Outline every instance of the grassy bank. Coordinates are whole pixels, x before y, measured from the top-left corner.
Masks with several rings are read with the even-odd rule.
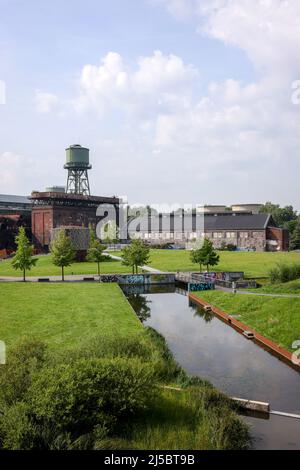
[[[300,279],[284,283],[278,283],[272,284],[268,282],[267,283],[263,283],[261,288],[259,290],[255,290],[255,292],[259,293],[276,294],[300,295]]]
[[[142,329],[140,324],[118,286],[114,284],[49,284],[2,283],[0,287],[1,291],[0,316],[0,339],[4,340],[8,346],[14,343],[22,336],[32,336],[47,343],[53,349],[63,349],[77,346],[88,341],[92,337],[100,334],[110,337],[116,333],[128,335]]]
[[[300,253],[269,253],[247,252],[243,253],[239,252],[219,252],[220,256],[220,262],[214,270],[221,271],[243,271],[247,277],[267,277],[270,269],[275,266],[279,261],[287,264],[300,263]],[[196,271],[200,268],[190,261],[190,251],[182,250],[151,250],[150,257],[150,266],[157,269],[168,272],[187,271]],[[29,276],[60,276],[61,270],[53,265],[50,256],[40,256],[36,266],[26,274]],[[65,269],[65,275],[78,274],[97,274],[97,267],[95,263],[85,262],[78,262]],[[101,264],[101,271],[103,274],[116,273],[131,273],[131,268],[124,266],[120,261],[109,259]],[[11,265],[11,259],[4,261],[0,261],[0,276],[21,276],[21,273],[16,272]],[[112,252],[113,255],[120,256],[121,252]]]
[[[233,294],[215,291],[207,292],[195,293],[200,297],[229,314],[240,315],[239,319],[265,336],[290,351],[293,351],[292,346],[293,342],[300,339],[300,299],[278,298]]]
[[[61,276],[61,269],[53,265],[51,255],[37,257],[38,261],[35,267],[27,272],[27,276],[39,277],[52,276]],[[96,263],[86,262],[76,262],[65,269],[65,275],[78,274],[97,274],[97,267]],[[119,273],[130,273],[131,269],[125,266],[119,261],[107,257],[107,261],[102,262],[100,266],[102,274]],[[0,261],[0,276],[21,277],[22,273],[13,269],[11,263],[11,259]]]
[[[231,401],[201,379],[188,377],[175,361],[163,338],[152,329],[142,327],[118,285],[53,284],[55,285],[15,284],[1,285],[2,302],[0,308],[0,338],[9,343],[7,365],[0,368],[0,449],[171,449],[244,449],[249,443],[248,429],[238,416]],[[184,388],[182,392],[165,390],[166,385]],[[27,334],[31,339],[18,342]]]
[[[212,450],[245,449],[250,445],[250,439],[247,427],[236,413],[235,406],[227,397],[215,389],[211,384],[196,377],[189,377],[176,362],[171,354],[163,337],[150,328],[146,328],[146,334],[150,336],[152,344],[159,353],[160,360],[157,372],[158,383],[182,389],[181,391],[159,388],[151,404],[151,408],[137,418],[134,424],[133,428],[123,434],[122,439],[119,443],[121,448],[172,450]]]
[[[300,262],[300,253],[278,253],[242,252],[219,252],[220,256],[220,262],[217,267],[212,269],[219,271],[243,271],[247,277],[267,277],[269,269],[273,267],[279,262],[283,262],[289,264]],[[182,250],[151,250],[150,262],[150,266],[163,271],[198,271],[200,267],[194,264],[190,261],[190,251]],[[118,251],[117,255],[121,255]]]

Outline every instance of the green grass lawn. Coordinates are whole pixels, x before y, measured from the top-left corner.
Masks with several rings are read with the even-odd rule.
[[[27,271],[27,276],[36,276],[40,277],[51,276],[61,276],[61,269],[53,265],[51,254],[46,256],[40,256],[36,265],[29,271]],[[76,262],[69,267],[65,268],[65,275],[78,274],[97,274],[97,264],[89,262]],[[130,273],[131,269],[125,266],[119,261],[108,258],[108,260],[100,264],[100,269],[102,274],[117,273]],[[0,277],[3,276],[21,277],[22,273],[13,269],[11,265],[11,260],[0,261]]]
[[[195,294],[229,314],[240,315],[240,320],[286,349],[293,351],[292,346],[293,342],[300,339],[300,299],[279,298],[259,297],[226,293],[216,291],[204,292]]]
[[[300,295],[300,279],[299,279],[285,283],[278,283],[272,284],[268,282],[267,283],[263,283],[261,288],[259,290],[255,290],[255,292],[259,293],[278,294],[283,294]]]
[[[267,277],[269,269],[276,265],[277,262],[292,263],[300,263],[300,253],[285,253],[281,252],[277,253],[245,252],[219,252],[220,256],[220,264],[213,270],[220,271],[244,271],[246,276],[251,277]],[[182,250],[151,250],[150,266],[165,271],[198,271],[200,267],[190,262],[190,251]],[[112,254],[120,255],[120,252]]]
[[[188,386],[190,380],[176,364],[162,338],[150,329],[144,329],[119,287],[115,284],[53,283],[54,284],[22,283],[1,283],[0,326],[0,339],[6,341],[10,353],[10,348],[25,336],[43,341],[48,344],[53,362],[57,358],[71,356],[82,348],[88,353],[95,354],[95,346],[100,339],[100,357],[112,357],[110,354],[118,344],[118,352],[129,361],[135,356],[142,361],[151,361],[159,374],[155,380],[171,382],[178,380],[182,386],[186,382],[187,388],[181,393],[162,390],[158,387],[150,406],[128,426],[109,441],[109,449],[218,449],[243,448],[248,442],[248,431],[234,412],[227,398],[222,396],[210,386],[198,379],[192,388]],[[141,343],[137,345],[139,339],[149,348],[144,350]],[[142,351],[148,351],[144,357]]]
[[[220,252],[220,264],[214,269],[218,271],[244,271],[247,277],[267,277],[269,269],[276,265],[277,262],[292,263],[300,263],[300,253],[269,253],[247,252],[243,253],[239,252]],[[150,266],[163,271],[196,271],[200,268],[190,261],[190,252],[185,250],[151,250]],[[27,273],[27,276],[37,276],[42,277],[55,275],[59,276],[61,272],[60,268],[56,267],[52,264],[51,255],[39,257],[38,263],[32,270]],[[65,275],[76,274],[97,274],[97,268],[96,263],[84,262],[78,262],[65,269]],[[110,260],[101,263],[101,271],[103,274],[116,273],[131,273],[131,268],[124,266],[120,261]],[[21,276],[20,272],[13,270],[10,259],[5,261],[0,261],[0,276]],[[121,252],[112,252],[113,255],[120,256]]]
[[[86,342],[91,338],[97,335],[111,336],[115,333],[127,335],[142,329],[141,325],[119,287],[115,284],[83,284],[79,283],[67,284],[43,284],[1,283],[0,288],[1,295],[0,312],[0,339],[5,341],[8,346],[24,336],[30,336],[46,342],[53,348],[71,348]]]

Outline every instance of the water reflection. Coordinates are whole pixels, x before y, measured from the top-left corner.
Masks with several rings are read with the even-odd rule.
[[[196,317],[198,316],[202,318],[205,322],[205,323],[209,323],[213,320],[214,316],[212,312],[211,311],[207,311],[191,301],[189,301],[189,307],[193,309],[195,313],[194,312],[194,317]]]
[[[170,348],[176,359],[187,372],[192,375],[197,375],[210,381],[218,388],[231,396],[269,402],[272,409],[300,414],[300,374],[282,362],[277,358],[244,337],[209,312],[192,303],[174,286],[148,286],[145,291],[142,285],[138,287],[138,292],[134,292],[131,285],[131,290],[126,293],[132,306],[144,323],[158,330],[166,339]],[[272,416],[268,422],[251,417],[245,418],[252,426],[256,441],[255,448],[295,448],[300,449],[300,420]]]
[[[145,297],[137,293],[131,293],[126,295],[130,303],[137,315],[141,322],[144,323],[150,318],[151,314],[151,308],[149,304],[152,302]]]

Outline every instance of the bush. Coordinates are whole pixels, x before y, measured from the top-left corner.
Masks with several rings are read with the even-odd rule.
[[[7,365],[0,369],[0,449],[80,450],[97,449],[136,449],[152,431],[157,438],[148,441],[151,449],[153,441],[160,449],[167,448],[177,449],[178,445],[193,449],[214,449],[243,448],[248,441],[247,426],[239,420],[229,399],[217,391],[207,382],[197,377],[189,377],[174,359],[163,337],[151,328],[146,328],[143,333],[132,337],[96,338],[87,346],[77,350],[50,355],[43,343],[28,339],[23,341],[10,352]],[[186,390],[178,394],[154,385],[158,382],[165,384],[177,384]],[[139,443],[131,444],[131,439],[140,434]],[[184,445],[182,439],[185,435]]]
[[[79,435],[89,431],[95,426],[100,424],[111,431],[115,424],[146,407],[153,391],[153,369],[136,359],[114,358],[116,359],[83,359],[71,364],[60,364],[55,367],[42,369],[34,378],[28,393],[28,400],[31,410],[37,421],[56,426],[61,431],[69,431],[73,434]]]
[[[11,406],[5,407],[0,411],[2,411],[0,431],[0,436],[1,448],[9,450],[20,450],[18,449],[29,450],[35,447],[36,429],[30,420],[28,406],[22,402],[17,402]]]
[[[95,337],[78,349],[64,352],[61,351],[59,361],[66,363],[70,363],[80,358],[89,358],[93,357],[98,359],[105,358],[125,357],[128,358],[138,358],[144,361],[150,361],[153,354],[153,346],[150,341],[147,341],[144,334],[136,334],[128,336],[122,336],[117,334],[113,336],[99,337],[100,336]],[[57,361],[57,354],[54,360]]]
[[[97,442],[97,446],[101,447],[101,443],[111,433],[133,416],[146,408],[151,401],[155,389],[154,366],[148,361],[142,361],[136,357],[87,358],[78,356],[75,360],[66,362],[62,356],[52,357],[46,354],[46,347],[41,343],[28,340],[18,345],[9,355],[8,365],[0,369],[1,398],[0,403],[0,449],[48,449],[93,448],[92,443]],[[138,354],[139,348],[135,351],[132,344],[128,354]],[[105,350],[113,355],[113,345]],[[122,349],[118,348],[115,355]]]
[[[277,283],[285,283],[300,278],[300,265],[298,264],[291,264],[289,265],[281,263],[278,263],[275,267],[270,270],[269,273],[270,280],[272,284]]]
[[[229,243],[227,243],[223,240],[220,246],[219,250],[222,251],[235,251],[237,250],[237,246],[233,244]]]
[[[10,350],[7,360],[7,366],[0,368],[0,388],[1,392],[0,397],[0,408],[5,405],[10,405],[23,398],[24,394],[27,390],[31,383],[31,379],[33,372],[39,370],[43,365],[46,359],[46,347],[44,343],[28,338],[23,338],[17,345]]]

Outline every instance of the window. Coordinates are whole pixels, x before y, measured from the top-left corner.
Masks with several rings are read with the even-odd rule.
[[[240,238],[246,239],[249,238],[249,233],[247,232],[240,232]]]
[[[222,238],[223,237],[223,233],[221,232],[214,232],[213,234],[213,238],[218,239]]]
[[[229,239],[235,238],[235,232],[226,232],[226,238]]]

